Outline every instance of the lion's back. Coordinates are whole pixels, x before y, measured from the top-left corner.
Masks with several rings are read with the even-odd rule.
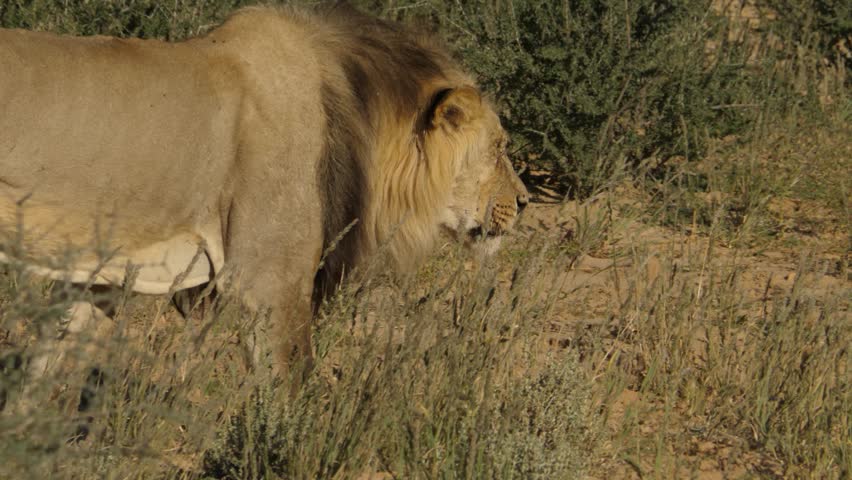
[[[55,238],[80,237],[100,217],[114,213],[125,226],[122,240],[131,244],[137,237],[148,238],[218,222],[218,209],[230,191],[260,182],[293,192],[292,199],[312,206],[320,203],[316,182],[319,154],[325,142],[326,115],[322,103],[323,58],[314,49],[316,34],[306,17],[270,9],[250,9],[239,13],[206,35],[175,44],[154,40],[129,40],[106,37],[75,37],[0,28],[0,186],[0,220],[4,225],[13,220],[17,202],[26,197],[27,222],[38,229],[51,229]]]
[[[13,217],[17,202],[26,198],[24,214],[28,227],[51,232],[53,237],[78,237],[103,215],[120,214],[129,231],[162,229],[168,233],[172,225],[185,224],[195,216],[196,205],[205,209],[222,184],[229,159],[235,151],[233,130],[238,121],[239,96],[211,84],[205,59],[188,55],[185,48],[154,41],[132,41],[102,37],[73,37],[18,30],[0,30],[0,140],[0,215],[4,224]]]

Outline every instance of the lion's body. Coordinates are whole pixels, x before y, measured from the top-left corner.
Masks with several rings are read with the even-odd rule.
[[[0,132],[0,190],[4,196],[0,214],[4,225],[15,224],[16,201],[30,195],[21,206],[28,245],[35,257],[58,253],[70,243],[78,248],[92,247],[97,225],[101,242],[128,254],[181,236],[186,244],[206,242],[206,252],[216,272],[225,265],[225,225],[241,221],[240,234],[263,237],[263,233],[247,231],[259,223],[268,228],[267,212],[280,211],[277,239],[285,244],[277,252],[298,256],[287,263],[319,255],[322,218],[316,172],[322,151],[325,121],[321,103],[318,64],[306,51],[299,24],[283,23],[279,31],[267,32],[262,21],[247,31],[264,43],[281,36],[273,47],[287,61],[273,61],[268,50],[241,48],[240,44],[254,39],[243,37],[216,41],[216,35],[177,44],[97,37],[71,38],[21,31],[0,31]],[[150,293],[167,293],[174,277],[153,278]],[[179,267],[187,267],[197,248],[181,244]],[[286,249],[287,238],[313,246],[315,251]],[[241,210],[263,215],[263,221],[238,218]],[[156,263],[156,253],[150,253],[145,263]],[[116,274],[122,274],[124,265],[117,262]],[[235,197],[248,204],[233,205]],[[278,85],[270,92],[272,77]],[[83,263],[97,262],[91,255]]]
[[[489,216],[468,220],[481,206],[452,204],[465,165],[445,158],[470,154],[464,143],[500,127],[493,113],[480,115],[476,131],[453,127],[452,140],[437,144],[431,139],[439,129],[428,110],[442,104],[436,93],[473,85],[473,81],[438,47],[395,26],[347,11],[310,15],[287,10],[245,9],[205,36],[178,43],[93,37],[77,38],[15,30],[0,30],[0,229],[6,251],[29,258],[37,272],[79,282],[122,284],[128,262],[141,267],[133,289],[148,293],[166,293],[212,281],[229,282],[250,306],[271,306],[275,327],[268,334],[281,339],[279,354],[285,358],[293,348],[308,355],[312,295],[386,241],[400,267],[425,254],[443,226],[455,221],[467,228]],[[478,185],[491,178],[519,196],[527,195],[510,166],[496,178],[492,167],[467,183]],[[317,278],[322,251],[356,219],[358,224],[335,247]],[[62,253],[73,250],[78,255],[69,260]],[[429,163],[417,157],[434,152]]]

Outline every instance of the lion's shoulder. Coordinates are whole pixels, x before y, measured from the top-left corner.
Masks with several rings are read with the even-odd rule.
[[[204,34],[188,40],[194,42],[209,40],[215,40],[219,42],[242,40],[245,45],[249,42],[258,46],[267,46],[284,36],[294,39],[313,37],[321,34],[323,24],[314,16],[309,15],[303,11],[287,6],[249,6],[237,10],[230,14],[221,24]]]

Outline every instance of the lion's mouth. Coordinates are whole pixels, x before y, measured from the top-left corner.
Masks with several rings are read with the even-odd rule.
[[[477,240],[485,238],[493,238],[499,236],[500,232],[495,228],[484,230],[482,226],[480,225],[475,227],[468,230],[468,235],[471,240]]]

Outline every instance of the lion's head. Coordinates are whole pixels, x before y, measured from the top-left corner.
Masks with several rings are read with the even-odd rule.
[[[524,185],[514,170],[507,153],[508,137],[490,103],[472,85],[438,88],[426,103],[407,142],[398,142],[408,146],[403,153],[391,147],[376,178],[380,180],[372,189],[372,217],[366,232],[376,234],[370,240],[378,245],[386,241],[396,261],[403,268],[411,265],[425,254],[442,234],[448,234],[468,246],[489,253],[496,251],[502,237],[511,231],[518,216],[530,199]]]
[[[440,220],[442,228],[467,244],[485,248],[489,253],[494,251],[499,244],[500,238],[511,230],[518,215],[528,202],[529,194],[514,170],[507,154],[508,137],[493,109],[474,87],[466,86],[440,92],[423,144],[424,157],[454,165],[450,191]]]

